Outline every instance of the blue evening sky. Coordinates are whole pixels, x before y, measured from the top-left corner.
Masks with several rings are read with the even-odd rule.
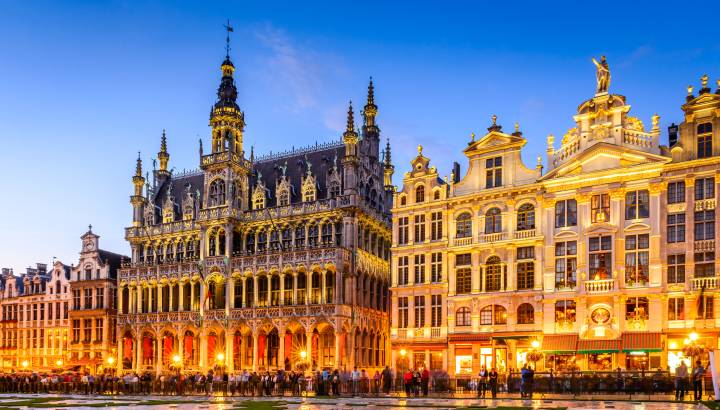
[[[364,104],[368,76],[374,76],[382,136],[391,138],[398,185],[419,143],[442,175],[448,174],[453,160],[467,168],[462,152],[472,131],[481,136],[495,113],[507,131],[518,121],[528,142],[523,155],[527,166],[534,167],[537,154],[544,153],[547,133],[560,137],[571,125],[577,105],[594,93],[595,81],[591,58],[606,54],[612,71],[611,92],[626,95],[635,115],[649,125],[652,113],[660,113],[664,144],[667,124],[681,121],[681,108],[688,83],[698,88],[700,76],[707,72],[713,85],[720,76],[720,35],[716,22],[720,9],[720,2],[519,2],[395,2],[229,1],[218,2],[154,1],[81,2],[0,1],[0,153],[3,169],[0,179],[0,266],[22,271],[35,262],[50,262],[54,256],[68,264],[77,262],[81,236],[91,222],[105,249],[128,254],[123,228],[131,222],[129,198],[136,154],[140,150],[146,166],[157,152],[162,128],[167,129],[171,168],[197,168],[199,135],[207,142],[209,109],[214,100],[224,48],[223,22],[229,17],[234,28],[231,56],[235,64],[240,104],[246,115],[245,146],[261,153],[339,139],[344,126],[347,101],[352,98],[357,109]]]

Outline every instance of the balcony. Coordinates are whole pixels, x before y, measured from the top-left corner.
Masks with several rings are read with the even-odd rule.
[[[697,211],[709,210],[713,210],[715,209],[716,201],[714,198],[708,198],[710,199],[698,200],[695,201],[694,210]]]
[[[615,279],[601,279],[597,280],[585,280],[585,289],[586,293],[600,293],[609,292],[615,290]]]
[[[407,337],[407,329],[403,328],[404,329],[398,329],[398,338],[401,339],[406,339]]]
[[[527,230],[515,231],[513,234],[514,239],[524,239],[533,238],[539,236],[539,233],[537,229],[531,229]]]
[[[714,252],[715,250],[715,241],[712,239],[708,240],[703,240],[695,241],[694,244],[694,251],[697,252]]]
[[[453,247],[454,246],[463,246],[470,245],[474,242],[472,237],[465,237],[463,238],[454,238],[452,242]]]
[[[691,278],[691,290],[699,290],[703,288],[707,290],[714,289],[718,289],[719,277],[700,277],[696,278]]]
[[[431,338],[433,338],[433,339],[441,337],[441,329],[439,328],[431,328]]]
[[[492,243],[507,240],[508,236],[507,232],[499,232],[495,233],[485,234],[480,234],[478,238],[478,242],[481,243]]]

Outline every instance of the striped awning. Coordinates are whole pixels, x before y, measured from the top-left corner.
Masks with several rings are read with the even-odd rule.
[[[622,351],[625,352],[635,351],[652,352],[662,352],[662,340],[661,333],[655,332],[632,332],[630,333],[623,333],[622,338]]]
[[[566,354],[570,354],[575,353],[577,347],[578,335],[574,334],[567,334],[565,335],[544,335],[542,343],[542,351],[547,353]]]
[[[612,340],[579,340],[577,350],[578,353],[611,353],[620,351],[620,347],[621,339],[614,339]]]
[[[447,337],[450,342],[459,342],[457,341],[466,342],[472,342],[470,341],[479,342],[490,342],[492,339],[491,335],[487,334],[452,334]]]

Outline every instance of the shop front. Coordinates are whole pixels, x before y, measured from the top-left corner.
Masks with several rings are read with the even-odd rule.
[[[541,350],[545,356],[545,367],[548,371],[551,369],[556,372],[565,372],[578,370],[576,350],[577,352],[578,334],[563,334],[561,335],[544,335],[541,345]]]
[[[441,371],[445,369],[445,363],[447,355],[447,346],[443,343],[403,343],[403,344],[393,344],[393,361],[392,366],[402,373],[407,370],[411,370],[427,369],[431,371]]]
[[[458,377],[470,377],[478,374],[483,367],[487,369],[495,368],[501,373],[508,371],[508,347],[504,340],[495,340],[489,335],[483,335],[465,334],[463,335],[451,335],[449,339],[450,354],[448,366],[448,372]]]
[[[585,366],[580,365],[583,370],[600,371],[611,371],[617,367],[618,356],[620,351],[621,343],[621,339],[582,339],[578,341],[577,352],[585,362]]]
[[[662,340],[662,334],[658,332],[630,332],[622,334],[622,351],[625,355],[624,368],[627,370],[636,370],[638,371],[662,369],[661,362],[661,357],[663,349]]]
[[[708,353],[710,350],[720,348],[720,341],[717,333],[703,332],[693,332],[687,333],[675,333],[667,335],[667,366],[670,372],[674,374],[677,367],[683,362],[691,369],[693,360],[701,360],[704,366],[708,365],[709,361],[709,357]],[[694,357],[689,357],[694,350]],[[696,349],[688,349],[693,346]]]

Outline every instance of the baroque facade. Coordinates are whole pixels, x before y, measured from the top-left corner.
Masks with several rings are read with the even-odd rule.
[[[19,276],[15,276],[12,269],[3,268],[0,280],[0,290],[2,298],[0,302],[1,315],[0,320],[0,369],[5,372],[19,371],[29,369],[36,370],[46,370],[64,369],[68,359],[68,311],[70,267],[57,260],[49,271],[46,263],[37,263],[35,268],[27,268],[27,272]]]
[[[383,159],[380,155],[380,139],[372,80],[369,85],[361,132],[356,131],[352,104],[348,112],[347,127],[340,141],[263,157],[247,156],[244,146],[245,117],[237,103],[233,64],[227,55],[221,66],[221,82],[210,114],[211,142],[209,152],[204,152],[202,139],[199,148],[200,170],[177,175],[168,170],[169,153],[164,131],[152,179],[144,177],[140,157],[133,177],[132,224],[126,231],[133,259],[120,270],[118,288],[118,372],[146,372],[266,369],[381,367],[386,363],[385,351],[389,348],[389,286],[390,212],[392,201],[392,168],[388,143]]]
[[[71,269],[70,278],[71,305],[69,315],[70,322],[69,347],[69,365],[93,373],[97,373],[109,368],[115,369],[117,337],[117,273],[123,259],[129,258],[99,248],[99,236],[92,232],[92,226],[81,238],[82,247],[78,264]]]
[[[393,216],[391,340],[393,366],[444,370],[453,376],[476,375],[483,366],[509,371],[531,361],[541,368],[594,370],[675,368],[680,360],[687,360],[682,348],[690,342],[717,349],[720,312],[717,308],[718,283],[715,233],[718,221],[715,214],[720,153],[720,86],[713,92],[705,75],[697,95],[689,86],[680,126],[669,126],[669,146],[660,145],[659,116],[653,116],[648,130],[639,118],[631,116],[625,96],[609,93],[610,71],[604,58],[597,66],[597,93],[579,105],[574,122],[556,149],[553,135],[547,138],[547,169],[543,171],[541,157],[534,168],[525,167],[519,155],[527,141],[516,124],[514,132],[506,133],[494,117],[486,135],[470,141],[463,152],[468,160],[468,172],[461,178],[457,165],[450,177],[442,179],[420,148],[394,198]],[[697,332],[698,340],[688,340],[690,332]]]

